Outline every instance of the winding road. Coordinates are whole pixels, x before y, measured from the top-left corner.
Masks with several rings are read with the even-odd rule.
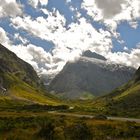
[[[83,117],[86,118],[92,119],[96,116],[90,115],[85,115],[70,113],[64,113],[53,111],[52,111],[48,112],[48,113],[56,115],[60,115],[69,116],[83,118]],[[113,120],[127,122],[125,121],[140,123],[140,119],[133,118],[129,118],[117,117],[107,117],[107,120]]]

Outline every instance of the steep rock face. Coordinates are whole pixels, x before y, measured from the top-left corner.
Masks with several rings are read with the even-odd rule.
[[[99,55],[95,53],[91,54],[91,51],[89,56],[89,54],[85,56],[85,52],[84,54],[79,60],[73,63],[68,62],[63,69],[52,81],[49,86],[49,91],[56,94],[61,96],[62,95],[67,98],[75,99],[76,98],[80,98],[87,93],[89,93],[93,95],[94,96],[98,96],[103,95],[124,84],[129,80],[131,79],[135,71],[133,68],[120,65],[116,64],[109,63],[104,57]]]
[[[135,74],[135,79],[136,81],[140,81],[140,67],[139,67]]]
[[[32,86],[38,86],[40,83],[40,81],[35,71],[32,67],[32,66],[25,62],[19,58],[13,53],[6,48],[0,44],[0,72],[1,82],[3,78],[4,80],[4,75],[9,73],[10,74],[18,78],[28,84]]]

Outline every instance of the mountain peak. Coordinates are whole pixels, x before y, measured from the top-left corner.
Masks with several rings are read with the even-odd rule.
[[[104,95],[109,92],[122,85],[129,81],[132,77],[135,71],[135,69],[115,64],[109,63],[104,59],[101,57],[103,59],[98,59],[98,57],[91,57],[83,56],[83,58],[76,61],[77,62],[70,63],[70,62],[65,65],[63,69],[50,83],[48,87],[48,90],[54,94],[56,94],[61,97],[71,99],[76,99],[80,98],[80,99],[86,96],[86,98],[88,97]],[[97,54],[95,53],[94,53],[92,54]]]
[[[88,50],[84,52],[82,56],[89,57],[90,58],[94,58],[106,61],[107,59],[103,56],[97,53],[93,52],[92,52],[89,50]]]

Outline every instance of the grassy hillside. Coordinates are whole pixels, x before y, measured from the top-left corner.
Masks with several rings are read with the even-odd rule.
[[[115,90],[109,94],[109,95],[98,98],[95,102],[94,100],[93,106],[97,108],[101,108],[101,112],[102,111],[107,114],[115,116],[124,116],[135,117],[139,117],[140,119],[140,68],[139,68],[136,73],[133,79],[130,81],[125,85]]]
[[[108,102],[106,106],[107,108],[108,113],[112,114],[113,115],[121,115],[125,114],[126,116],[139,117],[140,117],[140,82],[136,83],[132,85],[126,89],[122,92],[118,91],[116,96],[114,96],[110,99],[112,100]],[[119,93],[121,94],[118,94]]]
[[[81,114],[89,114],[89,113],[94,115],[99,114],[104,114],[107,116],[131,117],[136,118],[140,118],[140,67],[136,72],[133,78],[126,84],[116,89],[109,94],[107,95],[96,98],[93,100],[88,100],[84,101],[80,100],[71,101],[70,104],[74,105],[74,109],[70,111],[73,112],[78,112]]]
[[[30,65],[19,58],[13,53],[4,47],[5,46],[0,45],[0,107],[13,106],[29,104],[33,104],[37,103],[42,104],[48,104],[55,105],[60,103],[60,101],[51,95],[47,93],[45,93],[45,91],[41,82],[34,69]],[[6,88],[6,92],[2,90]]]
[[[8,81],[10,85],[6,93],[4,94],[1,93],[0,97],[1,103],[0,101],[1,106],[3,103],[9,103],[7,102],[14,104],[12,105],[17,104],[31,104],[35,103],[46,104],[54,104],[54,105],[58,103],[57,99],[54,98],[48,94],[46,94],[42,91],[41,90],[41,89],[33,87],[24,82],[20,80],[16,77],[12,75],[8,74],[4,74],[6,75],[3,75],[5,79],[4,81]]]

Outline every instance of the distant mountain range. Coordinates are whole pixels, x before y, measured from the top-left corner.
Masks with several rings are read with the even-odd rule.
[[[61,97],[71,99],[85,99],[92,98],[96,96],[99,96],[104,95],[110,92],[116,88],[124,84],[129,81],[132,77],[136,70],[134,68],[108,62],[105,57],[98,54],[94,52],[89,51],[85,51],[80,59],[75,62],[69,62],[65,65],[63,69],[51,82],[48,88],[49,92]]]

